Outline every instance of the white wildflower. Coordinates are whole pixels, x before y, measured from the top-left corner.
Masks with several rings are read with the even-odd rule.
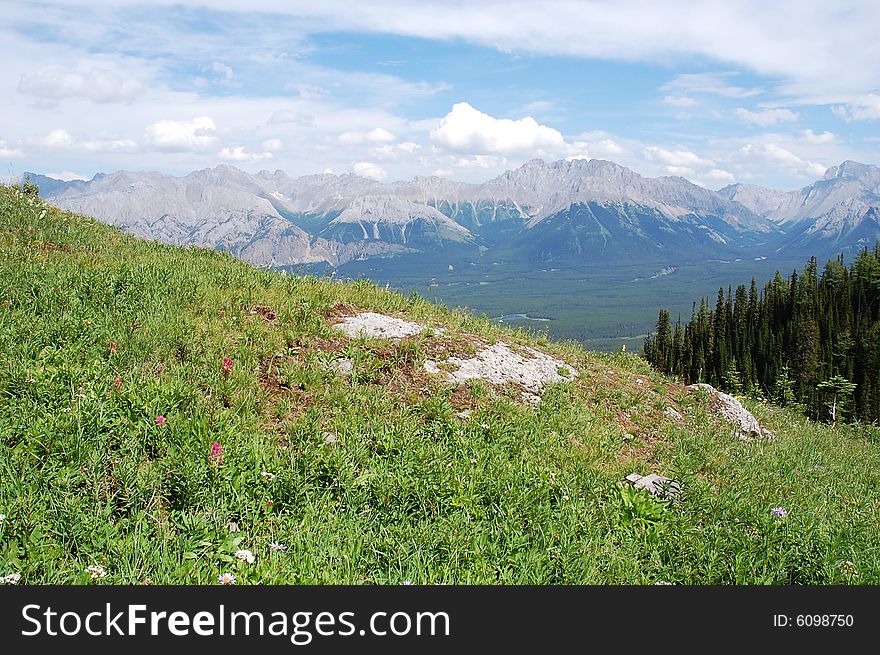
[[[0,577],[0,586],[5,585],[15,585],[19,583],[21,579],[21,574],[16,572],[1,576]]]
[[[274,551],[278,551],[282,552],[286,551],[288,547],[284,544],[276,541],[269,544],[269,548]]]
[[[103,566],[95,564],[87,567],[86,570],[90,575],[91,579],[98,579],[106,577],[107,573]]]
[[[275,479],[276,475],[270,472],[261,472],[261,476],[269,481],[271,481]]]
[[[234,555],[238,560],[244,561],[251,565],[255,560],[255,556],[252,551],[245,549],[240,549],[235,552]]]

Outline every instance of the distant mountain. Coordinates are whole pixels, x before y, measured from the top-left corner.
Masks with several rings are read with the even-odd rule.
[[[248,174],[227,164],[177,177],[155,173],[120,172],[97,176],[91,181],[64,182],[28,173],[47,199],[64,208],[94,216],[134,234],[176,244],[194,244],[226,250],[254,264],[279,266],[318,263],[340,266],[350,261],[406,255],[475,257],[482,253],[530,262],[594,263],[635,256],[656,256],[666,260],[735,255],[763,243],[808,245],[815,240],[834,246],[866,243],[880,233],[877,223],[879,168],[848,161],[829,170],[823,179],[799,191],[780,192],[749,185],[732,185],[717,192],[700,187],[680,177],[647,178],[613,162],[601,160],[544,161],[535,159],[482,184],[467,184],[434,176],[386,184],[357,176],[327,174],[290,178],[281,171]]]
[[[845,160],[841,165],[829,168],[821,179],[796,191],[780,192],[749,185],[731,185],[719,191],[720,195],[736,201],[763,215],[785,230],[787,237],[786,246],[819,252],[850,251],[872,246],[880,236],[880,167]]]

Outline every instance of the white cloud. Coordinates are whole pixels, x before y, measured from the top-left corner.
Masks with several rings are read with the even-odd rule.
[[[396,141],[396,136],[384,128],[377,127],[366,134],[367,141],[385,143]]]
[[[835,106],[833,109],[834,113],[847,121],[858,120],[863,120],[880,119],[880,94],[871,93],[851,100],[846,105],[840,106]]]
[[[60,66],[51,66],[30,74],[22,74],[17,87],[19,92],[28,95],[56,100],[68,98],[84,98],[97,103],[129,103],[145,91],[141,84],[132,80],[128,80],[105,68],[92,68],[83,72],[66,69]]]
[[[565,140],[559,131],[538,123],[531,116],[516,120],[495,118],[476,109],[466,102],[461,102],[454,105],[449,113],[441,119],[439,127],[430,132],[431,141],[458,152],[481,154],[515,154],[547,152],[552,153],[562,153],[565,149]]]
[[[815,178],[824,174],[826,167],[816,162],[805,160],[788,150],[772,143],[756,145],[749,144],[741,148],[740,153],[747,159],[781,168],[787,173],[796,177]]]
[[[382,181],[386,179],[388,175],[384,169],[375,163],[362,161],[354,163],[351,167],[351,171],[356,175],[373,179],[378,181]]]
[[[308,114],[300,113],[287,110],[280,110],[273,113],[267,121],[268,124],[292,124],[304,127],[314,127],[314,117]]]
[[[713,166],[714,162],[710,160],[702,158],[692,151],[682,148],[674,150],[670,150],[655,146],[649,146],[644,149],[644,156],[650,161],[662,164],[667,172],[674,175],[693,175],[697,169]]]
[[[244,146],[236,146],[232,147],[225,147],[220,150],[218,154],[219,158],[228,161],[236,161],[238,162],[253,161],[273,158],[273,154],[270,152],[255,153],[257,152],[248,152]]]
[[[663,102],[668,105],[681,108],[694,106],[698,104],[697,100],[688,96],[677,96],[667,95],[663,97]]]
[[[727,98],[741,98],[754,96],[762,93],[763,89],[755,87],[749,88],[733,84],[730,80],[736,77],[738,73],[731,71],[719,72],[693,73],[680,74],[662,86],[660,90],[698,94],[704,94],[715,95]],[[666,96],[665,100],[674,97]]]
[[[61,172],[50,172],[44,174],[48,177],[66,182],[77,180],[78,181],[87,181],[91,178],[81,174],[69,171],[63,171]]]
[[[271,138],[262,142],[262,150],[269,152],[276,152],[280,151],[283,147],[283,143],[280,139],[276,138]]]
[[[222,62],[216,61],[211,64],[211,70],[215,73],[222,83],[228,86],[232,86],[236,84],[234,81],[234,71],[230,66]]]
[[[570,160],[577,159],[589,159],[593,158],[606,159],[615,159],[626,153],[625,149],[614,140],[610,138],[603,138],[599,137],[593,141],[587,135],[583,135],[587,140],[576,140],[567,146],[566,151],[566,159]]]
[[[214,135],[216,129],[213,119],[208,116],[200,116],[188,121],[162,120],[147,126],[146,131],[147,141],[157,149],[170,152],[179,152],[205,149],[213,144],[216,139]]]
[[[45,146],[51,149],[72,150],[83,152],[103,153],[112,152],[132,152],[138,149],[138,144],[131,139],[119,138],[98,138],[81,140],[74,137],[66,129],[58,128],[48,133],[45,137],[36,140],[37,145]]]
[[[365,142],[378,143],[389,143],[396,140],[396,136],[389,131],[381,127],[377,127],[367,132],[351,131],[343,133],[338,136],[338,141],[343,144],[352,145],[360,144]]]
[[[23,153],[20,149],[12,147],[4,140],[0,139],[0,159],[17,159],[23,157]]]
[[[43,140],[43,142],[46,146],[54,148],[63,148],[72,146],[74,141],[73,137],[65,129],[55,129],[48,134]]]
[[[801,132],[804,141],[810,144],[819,145],[832,143],[836,141],[836,135],[828,130],[818,134],[814,132],[810,129],[806,129]]]
[[[744,108],[737,108],[735,114],[742,120],[747,123],[766,127],[773,124],[783,122],[790,122],[798,120],[799,114],[787,109],[768,109],[754,112]]]
[[[716,168],[711,170],[702,177],[708,182],[719,184],[727,184],[735,182],[735,176],[728,171]]]

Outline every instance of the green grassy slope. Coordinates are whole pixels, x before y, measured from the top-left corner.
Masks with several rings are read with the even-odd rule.
[[[0,576],[20,572],[23,583],[216,583],[219,574],[233,571],[240,583],[655,583],[880,583],[880,453],[875,432],[865,428],[816,426],[787,411],[752,402],[751,409],[779,436],[770,443],[742,444],[710,410],[706,400],[655,374],[636,356],[598,354],[505,330],[481,319],[387,292],[363,282],[344,284],[259,271],[220,253],[140,242],[98,222],[52,209],[35,197],[0,188],[0,515]],[[516,403],[512,391],[477,383],[455,388],[419,372],[423,360],[437,348],[435,336],[423,335],[395,343],[343,337],[329,327],[332,316],[355,308],[393,313],[442,328],[466,350],[470,335],[530,344],[562,358],[581,373],[575,381],[550,388],[537,408]],[[669,505],[621,488],[619,482],[631,471],[663,473],[682,481],[682,495]],[[355,360],[354,375],[342,378],[330,364],[340,354]],[[685,414],[683,426],[664,416],[669,405]],[[253,564],[235,559],[238,548],[254,551]],[[85,569],[101,565],[107,576],[93,581]],[[211,461],[213,443],[221,443],[223,462]],[[789,511],[783,520],[769,513],[777,505]],[[286,551],[271,550],[270,542],[284,543]]]

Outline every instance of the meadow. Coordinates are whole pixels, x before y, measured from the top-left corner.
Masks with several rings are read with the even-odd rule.
[[[798,414],[750,398],[743,401],[777,437],[744,444],[714,411],[705,397],[655,373],[636,354],[587,352],[578,344],[507,329],[481,317],[359,281],[346,283],[258,270],[218,252],[139,241],[91,219],[59,211],[18,188],[2,187],[0,202],[0,579],[21,584],[405,584],[877,584],[880,580],[880,435],[876,427],[813,424]],[[330,318],[340,310],[364,309],[407,317],[460,336],[527,344],[563,359],[580,374],[575,380],[550,387],[538,406],[522,405],[510,391],[476,381],[459,387],[419,373],[433,346],[431,332],[397,342],[345,337],[332,330]],[[681,482],[681,494],[669,501],[621,485],[631,472],[660,473]],[[354,362],[350,375],[340,375],[334,363],[342,356]],[[682,413],[680,423],[667,416],[668,406]]]

